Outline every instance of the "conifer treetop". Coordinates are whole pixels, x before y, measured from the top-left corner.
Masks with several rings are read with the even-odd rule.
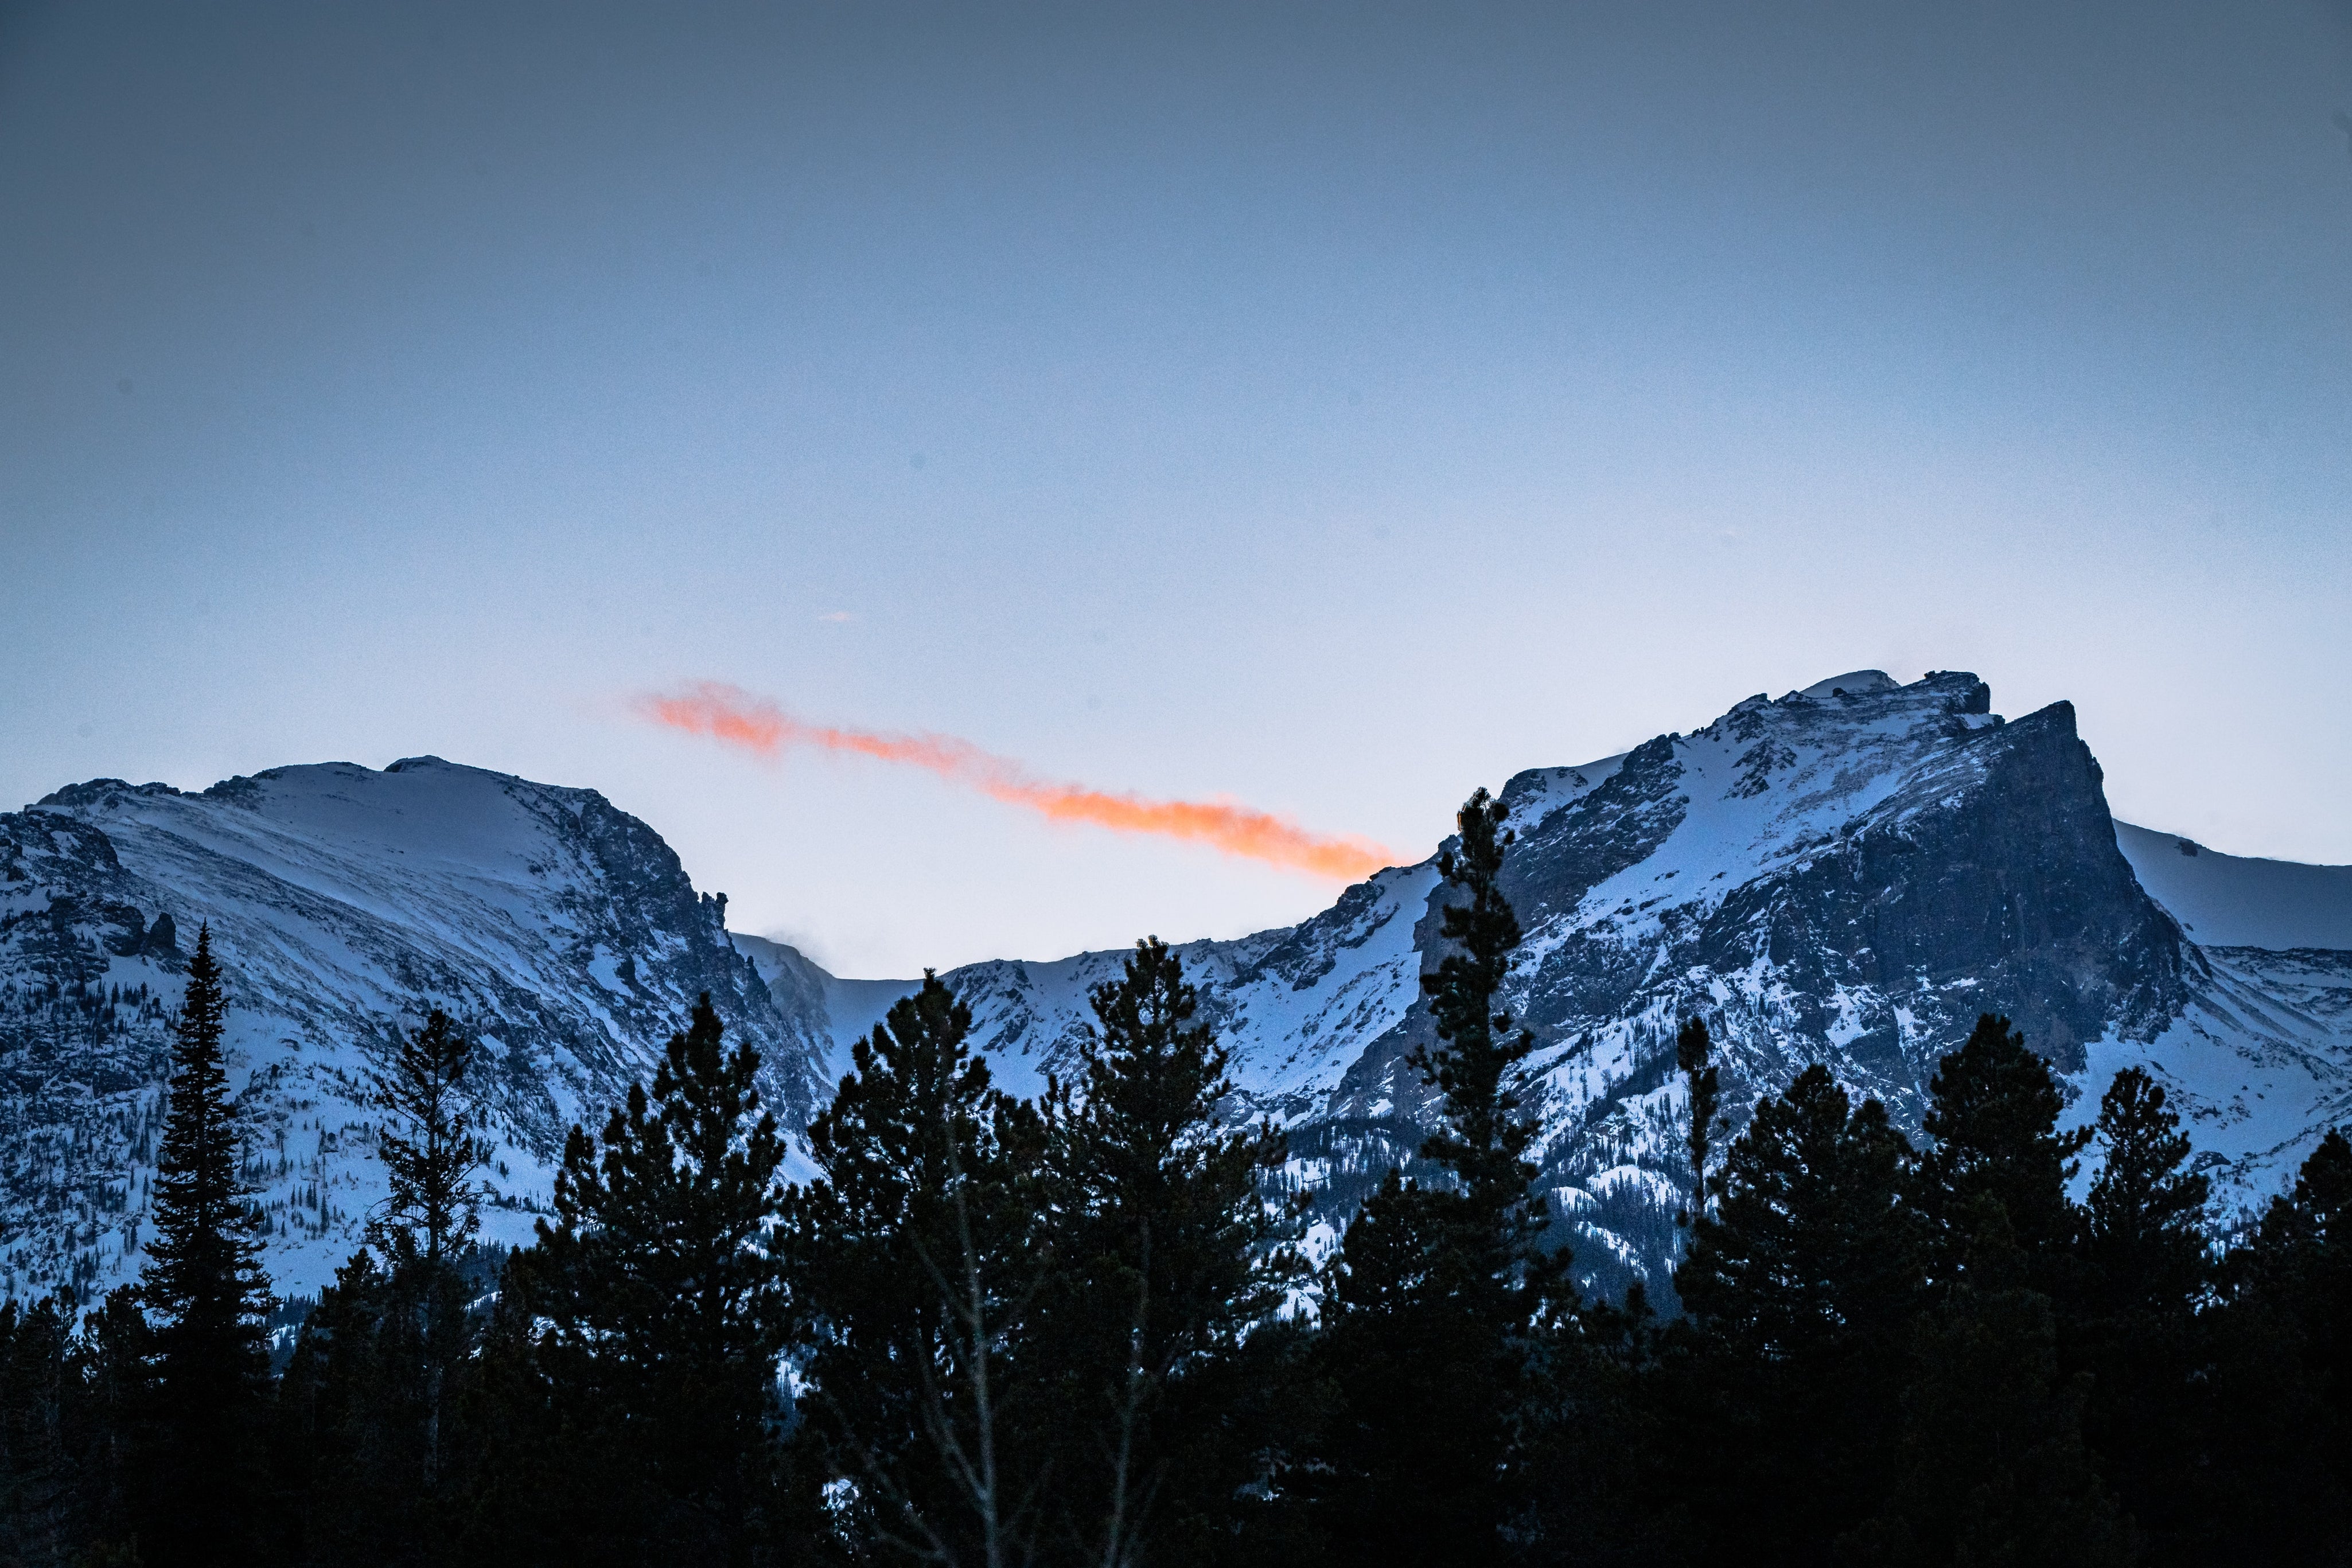
[[[185,997],[175,1024],[169,1106],[155,1181],[152,1216],[155,1228],[141,1284],[143,1304],[168,1322],[218,1332],[242,1319],[257,1322],[268,1305],[268,1282],[259,1260],[261,1247],[250,1205],[251,1193],[241,1179],[242,1139],[228,1089],[223,1040],[226,1014],[225,977],[214,956],[208,923],[201,925],[189,965]]]
[[[539,1221],[537,1250],[551,1279],[566,1281],[575,1308],[557,1316],[557,1333],[588,1343],[608,1341],[656,1364],[669,1356],[712,1363],[782,1345],[785,1289],[766,1245],[768,1225],[782,1195],[779,1174],[787,1152],[772,1113],[762,1109],[756,1082],[760,1055],[747,1043],[725,1050],[722,1023],[706,993],[697,1003],[688,1028],[669,1040],[650,1084],[634,1084],[597,1140],[575,1125],[555,1180],[556,1226]]]
[[[465,1081],[473,1058],[473,1043],[443,1010],[434,1009],[422,1028],[400,1035],[372,1083],[371,1102],[393,1120],[379,1135],[379,1152],[389,1177],[390,1194],[383,1213],[370,1228],[372,1237],[438,1266],[464,1249],[478,1229],[480,1188],[471,1176],[489,1157],[489,1145],[479,1134],[481,1113]]]
[[[2077,1225],[2064,1189],[2079,1170],[2077,1157],[2095,1136],[2094,1129],[2059,1130],[2063,1096],[2045,1060],[2032,1051],[2005,1016],[1984,1014],[1958,1051],[1944,1056],[1928,1085],[1930,1101],[1921,1124],[1931,1142],[1915,1166],[1923,1209],[1942,1233],[1947,1273],[1967,1251],[1967,1238],[1990,1225],[2009,1232],[2025,1258],[2043,1257],[2071,1243]]]
[[[1449,889],[1467,893],[1467,901],[1448,903],[1442,913],[1441,934],[1450,947],[1434,970],[1423,976],[1439,1050],[1417,1049],[1408,1061],[1445,1097],[1446,1126],[1425,1141],[1422,1155],[1453,1168],[1468,1191],[1521,1194],[1536,1171],[1523,1158],[1537,1129],[1517,1114],[1520,1102],[1505,1082],[1509,1070],[1535,1049],[1535,1038],[1495,1003],[1522,929],[1497,881],[1513,833],[1504,826],[1508,810],[1480,787],[1456,815],[1461,844],[1440,852],[1437,865]]]

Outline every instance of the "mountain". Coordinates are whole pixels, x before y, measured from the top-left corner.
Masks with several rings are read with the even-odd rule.
[[[1519,773],[1501,791],[1516,834],[1502,879],[1528,934],[1506,998],[1539,1040],[1523,1088],[1544,1123],[1538,1157],[1589,1283],[1609,1290],[1641,1276],[1656,1291],[1674,1249],[1673,1214],[1689,1182],[1672,1040],[1683,1017],[1705,1015],[1724,1051],[1726,1095],[1735,1115],[1819,1060],[1916,1133],[1934,1065],[1987,1009],[2010,1014],[2065,1077],[2077,1119],[2122,1065],[2141,1063],[2168,1085],[2224,1203],[2244,1205],[2277,1188],[2324,1127],[2352,1116],[2352,870],[2240,860],[2112,821],[2098,768],[2063,702],[2005,723],[1975,675],[1939,672],[1906,686],[1871,670],[1739,704],[1710,726],[1593,763]],[[1324,1238],[1354,1195],[1417,1145],[1431,1107],[1405,1059],[1432,1037],[1417,977],[1437,960],[1434,860],[1379,873],[1298,927],[1181,947],[1233,1054],[1236,1114],[1272,1116],[1292,1131],[1292,1183],[1330,1191]],[[1106,951],[1055,961],[982,963],[950,972],[1005,1082],[1025,1092],[1070,1062],[1090,987],[1116,974],[1123,955]],[[785,1013],[837,1044],[865,1031],[911,982],[833,979],[788,949],[741,938]]]
[[[0,822],[0,1293],[35,1294],[62,1281],[102,1288],[135,1266],[160,1130],[168,1032],[198,922],[208,922],[229,976],[228,1054],[252,1140],[247,1171],[272,1227],[268,1265],[281,1291],[313,1291],[349,1254],[384,1188],[364,1095],[371,1052],[437,1005],[483,1042],[481,1084],[499,1134],[485,1229],[509,1243],[528,1239],[570,1124],[601,1120],[707,990],[734,1033],[761,1050],[767,1097],[793,1125],[804,1122],[822,1081],[822,1041],[795,1031],[724,930],[724,897],[697,894],[675,854],[652,830],[591,790],[551,787],[425,757],[375,770],[342,763],[278,768],[192,793],[109,779],[72,786]]]
[[[2005,723],[1974,675],[1942,672],[1907,685],[1865,671],[1735,706],[1714,724],[1592,763],[1521,772],[1502,791],[1515,832],[1503,879],[1528,933],[1506,998],[1539,1038],[1523,1088],[1543,1122],[1542,1175],[1590,1285],[1662,1284],[1687,1176],[1672,1039],[1684,1016],[1703,1013],[1724,1045],[1727,1105],[1743,1108],[1819,1060],[1916,1130],[1927,1079],[1982,1009],[2009,1012],[2064,1074],[2080,1119],[2118,1067],[2141,1062],[2169,1086],[2223,1201],[2242,1207],[2279,1187],[2324,1126],[2352,1119],[2352,870],[2236,858],[2111,819],[2100,773],[2063,703]],[[371,1052],[427,1005],[446,1008],[486,1043],[484,1085],[499,1136],[488,1231],[520,1242],[545,1205],[564,1129],[614,1104],[701,991],[762,1055],[767,1098],[795,1126],[824,1099],[845,1052],[913,982],[836,978],[786,946],[724,930],[724,897],[698,894],[657,833],[596,795],[418,757],[377,772],[345,763],[279,768],[193,793],[107,779],[69,787],[0,821],[0,1294],[109,1285],[136,1265],[160,1124],[168,1024],[197,922],[209,921],[232,976],[230,1046],[280,1290],[311,1291],[353,1248],[383,1186],[363,1088]],[[1330,1241],[1355,1196],[1417,1146],[1431,1106],[1405,1058],[1431,1035],[1417,978],[1438,956],[1434,859],[1379,873],[1298,926],[1180,948],[1234,1057],[1234,1115],[1275,1118],[1291,1133],[1286,1185],[1319,1192],[1318,1244]],[[1118,973],[1119,950],[1041,962],[991,961],[950,972],[1005,1084],[1025,1093],[1071,1063],[1089,988]]]

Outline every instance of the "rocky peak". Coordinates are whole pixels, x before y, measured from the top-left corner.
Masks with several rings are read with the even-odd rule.
[[[1818,1061],[1916,1130],[1927,1079],[1983,1009],[2009,1012],[2077,1087],[2188,1032],[2243,1041],[2246,1002],[2232,1000],[2234,1026],[2200,1009],[2251,969],[2220,975],[2145,888],[2119,848],[2100,772],[2063,702],[2006,724],[1974,674],[1939,671],[1906,685],[1866,670],[1832,677],[1774,700],[1759,693],[1690,735],[1663,734],[1615,758],[1519,772],[1500,792],[1517,835],[1502,876],[1527,934],[1505,1000],[1539,1040],[1522,1089],[1543,1120],[1543,1176],[1593,1281],[1646,1276],[1655,1291],[1678,1243],[1672,1214],[1687,1188],[1672,1037],[1683,1018],[1705,1015],[1722,1045],[1733,1115]],[[1291,1126],[1297,1182],[1324,1187],[1339,1206],[1417,1145],[1433,1107],[1406,1059],[1430,1034],[1418,977],[1437,959],[1439,883],[1428,862],[1380,873],[1294,930],[1181,948],[1234,1057],[1237,1113],[1275,1113]],[[946,977],[974,1004],[979,1039],[1017,1084],[1055,1061],[1085,1022],[1084,987],[1116,972],[1117,951],[1053,962],[975,964]],[[910,983],[827,978],[824,996],[836,1040],[858,1032]],[[2324,1063],[2335,1027],[2315,1003],[2296,1000],[2291,1044],[2210,1048],[2272,1051],[2268,1061]],[[2249,1182],[2284,1157],[2247,1131],[2229,1143]],[[2247,982],[2297,999],[2319,994],[2308,965]],[[2343,1071],[2316,1066],[2311,1084],[2273,1080],[2276,1098],[2309,1106]],[[2215,1104],[2175,1074],[2184,1103]],[[2231,1105],[2260,1102],[2251,1072]],[[2218,1116],[2259,1125],[2259,1109],[2231,1109]]]

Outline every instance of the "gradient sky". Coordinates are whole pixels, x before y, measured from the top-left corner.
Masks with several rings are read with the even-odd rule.
[[[2245,854],[2352,860],[2352,3],[2207,5],[1011,6],[16,5],[0,30],[0,803],[100,775],[194,786],[287,762],[436,755],[602,791],[660,829],[742,929],[782,934],[852,975],[1260,928],[1326,905],[1335,884],[1176,844],[1045,822],[861,758],[747,759],[632,717],[635,693],[724,679],[823,723],[956,734],[1055,780],[1246,802],[1424,853],[1469,788],[1703,724],[1742,697],[1862,667],[1977,670],[2010,716],[2071,697],[2120,816]]]

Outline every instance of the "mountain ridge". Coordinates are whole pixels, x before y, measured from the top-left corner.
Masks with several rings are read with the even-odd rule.
[[[601,1119],[704,991],[767,1060],[762,1088],[788,1121],[804,1121],[822,1080],[817,1042],[794,1034],[724,930],[724,900],[697,892],[660,835],[593,790],[544,785],[424,757],[379,770],[337,762],[270,769],[193,792],[103,779],[68,787],[0,820],[0,1077],[8,1132],[0,1173],[0,1289],[104,1282],[135,1265],[163,1107],[168,1013],[184,983],[184,950],[199,921],[209,922],[228,983],[227,1058],[248,1132],[247,1177],[270,1227],[270,1266],[282,1289],[315,1290],[349,1252],[383,1190],[366,1078],[392,1030],[442,1007],[481,1042],[478,1073],[497,1139],[486,1228],[496,1240],[527,1240],[571,1124]]]
[[[2101,772],[2064,702],[2006,722],[1974,674],[1939,671],[1906,686],[1870,670],[1739,703],[1712,724],[1588,764],[1523,770],[1500,791],[1517,835],[1502,876],[1527,934],[1504,998],[1539,1040],[1521,1085],[1543,1120],[1542,1178],[1603,1288],[1640,1276],[1656,1290],[1675,1243],[1671,1217],[1688,1184],[1670,1040],[1682,1016],[1707,1015],[1723,1049],[1733,1119],[1811,1060],[1829,1061],[1852,1089],[1879,1095],[1915,1134],[1934,1061],[1987,1009],[2009,1012],[2066,1078],[2075,1118],[2088,1116],[2105,1074],[2137,1061],[2171,1085],[2226,1203],[2259,1202],[2324,1125],[2352,1109],[2352,952],[2201,946],[2145,886],[2126,848],[2156,837],[2111,818]],[[1331,1186],[1339,1207],[1385,1164],[1410,1156],[1431,1107],[1406,1058],[1429,1039],[1417,978],[1436,958],[1433,860],[1379,873],[1298,926],[1179,946],[1234,1059],[1235,1114],[1271,1116],[1292,1128],[1297,1184]],[[1024,1092],[1070,1064],[1089,986],[1115,975],[1121,951],[1049,961],[993,960],[949,970],[1003,1079]],[[825,979],[823,1030],[845,1044],[911,982]],[[2331,868],[2295,868],[2314,892],[2303,929],[2330,929]]]
[[[2112,819],[2100,770],[2063,702],[2009,722],[1974,674],[1940,671],[1906,685],[1865,670],[1738,704],[1711,724],[1583,765],[1523,769],[1500,790],[1517,836],[1502,874],[1527,932],[1503,998],[1538,1037],[1520,1085],[1543,1130],[1534,1155],[1590,1288],[1664,1282],[1687,1179],[1672,1034],[1696,1010],[1717,1030],[1733,1114],[1818,1060],[1915,1130],[1926,1076],[1981,1009],[2010,1011],[2065,1075],[2074,1119],[2087,1117],[2107,1073],[2137,1062],[2166,1082],[2225,1202],[2245,1207],[2275,1189],[2322,1124],[2352,1117],[2352,870],[2233,858]],[[439,1004],[481,1037],[497,1137],[489,1234],[520,1242],[544,1205],[562,1131],[614,1103],[702,990],[766,1060],[762,1090],[788,1125],[804,1123],[860,1036],[915,982],[835,977],[786,945],[726,931],[724,896],[698,892],[661,835],[597,794],[416,757],[376,771],[342,762],[274,768],[192,792],[104,779],[65,787],[0,822],[0,1292],[100,1287],[136,1266],[160,1116],[167,1021],[195,922],[209,920],[232,975],[231,1054],[280,1289],[313,1290],[351,1249],[381,1192],[364,1075],[390,1028]],[[1415,1150],[1433,1107],[1406,1058],[1430,1037],[1418,977],[1438,956],[1435,857],[1374,873],[1297,925],[1178,946],[1234,1064],[1231,1115],[1280,1122],[1293,1151],[1279,1185],[1321,1192],[1314,1244],[1333,1241],[1353,1195]],[[992,960],[950,970],[1002,1082],[1022,1094],[1070,1070],[1090,987],[1117,976],[1123,948],[1045,960]]]

